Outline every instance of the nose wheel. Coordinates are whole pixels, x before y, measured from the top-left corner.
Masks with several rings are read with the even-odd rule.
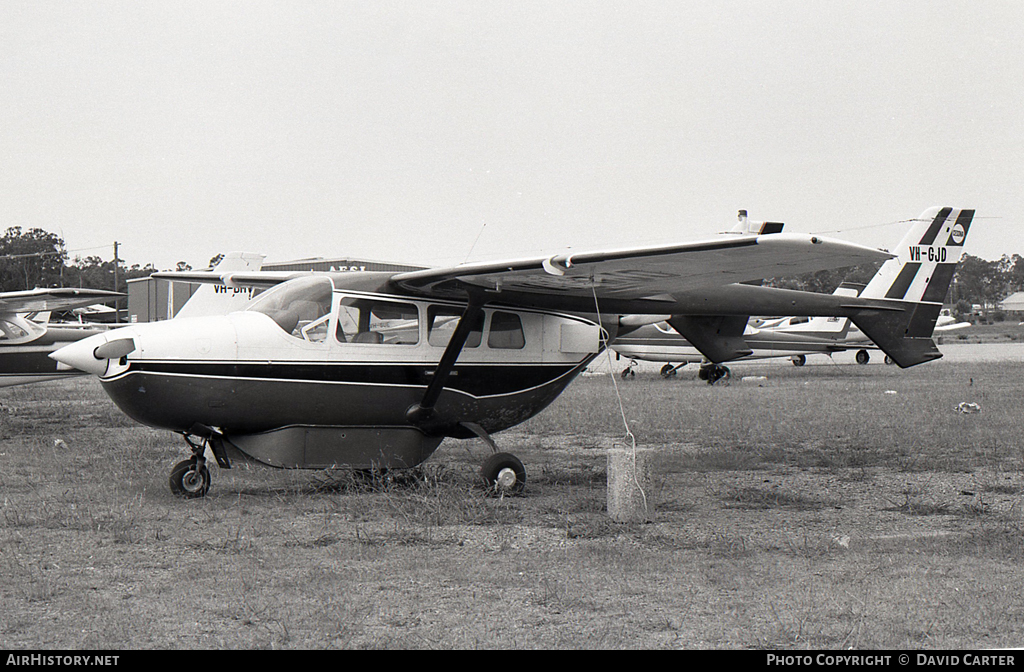
[[[211,485],[211,477],[210,472],[204,461],[193,458],[180,462],[172,469],[169,479],[170,488],[173,493],[184,498],[199,498],[206,495]]]
[[[211,475],[206,463],[205,454],[207,443],[207,438],[197,443],[187,434],[182,434],[192,451],[192,457],[182,461],[175,465],[170,474],[169,485],[173,494],[187,499],[204,497],[210,489],[211,481]]]

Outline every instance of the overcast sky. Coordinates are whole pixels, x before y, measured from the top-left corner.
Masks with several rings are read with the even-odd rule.
[[[1024,3],[1015,0],[956,2],[599,1],[593,0],[188,1],[0,0],[0,227],[42,228],[64,237],[71,255],[111,257],[115,239],[126,262],[169,268],[183,260],[200,269],[217,253],[248,249],[278,260],[315,256],[352,256],[439,265],[554,252],[697,240],[732,226],[741,207],[754,219],[785,221],[789,231],[820,233],[873,246],[894,247],[908,220],[934,204],[977,209],[966,252],[989,259],[1024,251],[1019,214],[1024,185]]]

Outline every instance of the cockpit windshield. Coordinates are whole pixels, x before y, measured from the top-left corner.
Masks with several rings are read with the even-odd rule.
[[[25,340],[30,334],[25,328],[15,323],[12,319],[2,318],[0,321],[0,341],[14,341]]]
[[[326,337],[333,293],[333,285],[330,279],[324,276],[312,276],[287,281],[259,295],[248,304],[245,310],[258,312],[268,315],[286,332],[296,337],[315,342],[323,341]]]

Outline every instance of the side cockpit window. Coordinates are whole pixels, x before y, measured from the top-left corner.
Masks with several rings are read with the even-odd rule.
[[[345,297],[340,304],[336,337],[339,342],[350,343],[399,345],[416,345],[419,341],[419,319],[417,307],[413,304],[385,300]]]
[[[308,277],[287,281],[259,295],[247,306],[246,310],[267,314],[285,332],[295,337],[311,342],[321,342],[326,339],[330,314],[333,285],[327,277]]]

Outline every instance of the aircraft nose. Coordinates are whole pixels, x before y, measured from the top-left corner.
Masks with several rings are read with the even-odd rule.
[[[70,344],[59,349],[49,355],[53,359],[65,367],[76,369],[97,375],[102,375],[107,371],[109,359],[117,359],[126,355],[136,349],[132,338],[124,338],[107,341],[105,334],[99,334]]]

